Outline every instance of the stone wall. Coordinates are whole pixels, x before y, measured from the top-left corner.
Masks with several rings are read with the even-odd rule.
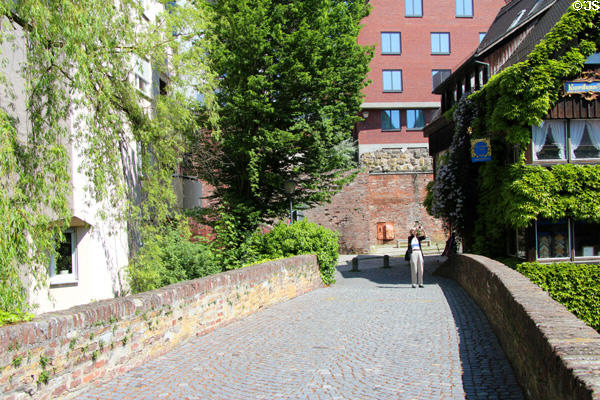
[[[552,299],[541,289],[519,273],[500,263],[481,256],[471,255],[456,255],[438,269],[438,274],[450,277],[459,282],[483,310],[492,326],[515,371],[516,376],[529,399],[552,400],[591,399],[600,400],[600,335]]]
[[[377,222],[390,222],[394,224],[395,238],[391,243],[395,243],[395,239],[407,239],[408,231],[413,225],[415,220],[421,221],[431,239],[442,244],[445,240],[445,235],[440,221],[428,215],[422,204],[426,193],[426,186],[433,178],[432,173],[407,173],[371,174],[363,172],[359,174],[355,180],[334,197],[330,203],[319,206],[304,212],[308,219],[340,233],[340,244],[342,252],[351,253],[368,253],[372,246],[386,243],[377,240]]]
[[[322,285],[316,256],[304,255],[282,260],[274,261],[195,280],[175,284],[150,292],[78,306],[64,311],[40,315],[30,322],[0,327],[0,397],[6,400],[28,399],[75,398],[80,391],[94,381],[121,373],[169,350],[186,338],[208,332],[219,326],[252,313],[262,308],[295,297]]]
[[[429,152],[427,147],[421,148],[398,148],[382,149],[378,151],[366,153],[362,154],[360,161],[363,168],[370,172],[378,173],[391,172],[433,172],[433,158],[429,156]]]

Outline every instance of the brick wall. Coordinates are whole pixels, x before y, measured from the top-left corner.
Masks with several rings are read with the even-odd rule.
[[[334,197],[331,203],[314,208],[305,212],[306,217],[312,221],[339,232],[341,251],[348,253],[368,253],[371,246],[384,243],[377,240],[377,222],[393,222],[396,239],[405,239],[408,235],[408,231],[413,225],[415,220],[421,221],[427,232],[429,237],[436,241],[443,242],[445,238],[441,222],[428,215],[422,204],[425,197],[427,183],[433,179],[433,174],[426,173],[370,174],[366,173],[360,173],[355,180]]]
[[[0,397],[6,400],[28,399],[73,398],[91,382],[120,373],[171,349],[185,338],[206,333],[219,326],[252,313],[262,308],[291,298],[321,286],[320,274],[315,255],[304,255],[282,260],[274,261],[195,280],[175,284],[150,292],[78,306],[64,311],[40,315],[34,321],[0,328]]]
[[[600,335],[552,299],[547,294],[521,274],[500,263],[481,256],[469,255],[456,255],[438,269],[437,273],[457,280],[484,311],[512,365],[516,376],[526,393],[527,398],[545,400],[600,399]]]

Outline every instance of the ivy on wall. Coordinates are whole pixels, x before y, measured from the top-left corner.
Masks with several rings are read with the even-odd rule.
[[[454,120],[469,125],[473,138],[491,137],[494,161],[485,163],[478,170],[477,213],[474,229],[474,244],[472,250],[479,253],[495,255],[504,253],[507,230],[527,227],[538,218],[559,219],[567,216],[582,220],[600,222],[600,166],[584,165],[557,165],[550,168],[525,164],[525,151],[531,138],[531,125],[539,125],[557,101],[564,81],[580,75],[585,61],[589,55],[597,51],[600,43],[600,32],[597,28],[600,15],[598,11],[581,12],[570,8],[524,61],[509,67],[492,77],[482,89],[469,96],[469,100],[477,106],[475,112],[457,106],[453,116]],[[507,148],[514,145],[520,150],[518,160],[515,164],[507,166],[505,156]],[[449,198],[446,206],[455,201]],[[431,196],[435,201],[435,190]],[[429,190],[435,189],[436,183]],[[455,135],[462,134],[457,130]]]

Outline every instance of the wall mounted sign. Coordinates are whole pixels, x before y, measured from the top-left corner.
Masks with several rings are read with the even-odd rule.
[[[491,148],[490,144],[489,139],[475,139],[471,141],[471,154],[473,163],[478,162],[486,162],[492,160],[491,153]]]
[[[600,81],[584,82],[580,81],[578,82],[565,82],[564,90],[566,94],[587,93],[596,93],[600,92]]]

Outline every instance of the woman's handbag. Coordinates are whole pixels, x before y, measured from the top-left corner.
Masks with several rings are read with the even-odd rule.
[[[404,257],[405,261],[409,261],[410,260],[411,252],[412,254],[412,249],[410,248],[409,247],[406,251],[405,255]]]

